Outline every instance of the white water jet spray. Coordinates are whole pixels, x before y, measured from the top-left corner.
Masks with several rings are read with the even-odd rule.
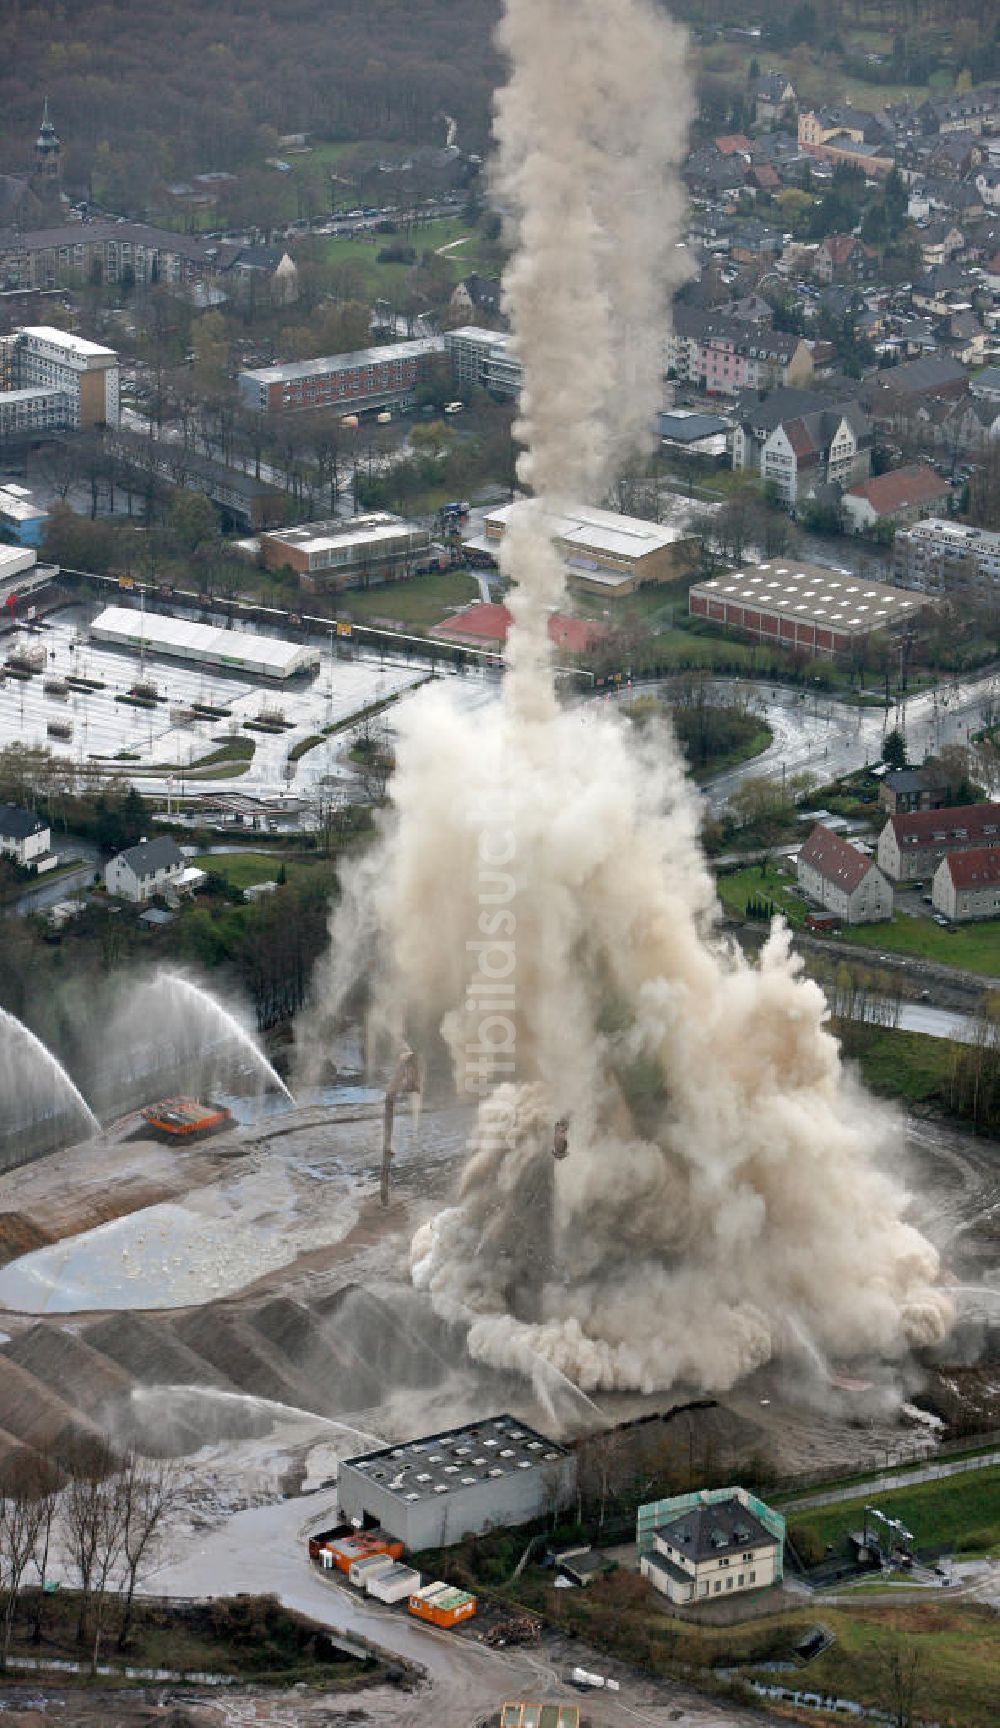
[[[366,1448],[380,1448],[387,1444],[383,1438],[347,1422],[316,1412],[253,1394],[232,1392],[222,1389],[193,1384],[180,1383],[148,1387],[132,1387],[130,1395],[132,1404],[162,1406],[166,1415],[175,1416],[180,1403],[187,1399],[230,1407],[237,1406],[270,1418],[274,1422],[288,1422],[318,1424],[352,1435]]]
[[[561,508],[602,499],[625,453],[648,434],[660,403],[669,293],[682,274],[680,178],[690,100],[680,34],[644,0],[505,0],[500,40],[511,61],[511,81],[496,101],[497,189],[514,250],[503,291],[522,370],[519,477],[536,495],[513,511],[501,550],[514,620],[502,700],[469,723],[444,690],[431,688],[400,709],[392,802],[377,845],[345,871],[316,1021],[302,1025],[310,1043],[321,1048],[358,979],[369,980],[371,1030],[391,1047],[446,1045],[459,1095],[479,1099],[478,1123],[454,1203],[416,1234],[412,1276],[442,1316],[468,1319],[471,1355],[531,1377],[539,1356],[584,1390],[725,1389],[787,1346],[792,1313],[818,1355],[903,1357],[912,1346],[940,1341],[954,1317],[933,1247],[905,1220],[907,1194],[876,1166],[898,1136],[898,1120],[860,1091],[843,1069],[820,987],[805,978],[780,921],[754,963],[720,937],[714,884],[699,844],[701,809],[669,731],[634,736],[625,716],[558,702],[548,640],[549,614],[564,601],[565,570],[549,529]]]
[[[7,1010],[0,1008],[0,1111],[10,1112],[13,1126],[22,1126],[20,1117],[13,1114],[20,1109],[30,1111],[37,1121],[53,1114],[51,1095],[41,1099],[31,1078],[46,1077],[65,1098],[68,1107],[86,1121],[91,1138],[101,1132],[101,1124],[66,1070],[53,1053],[25,1024]],[[27,1057],[27,1071],[18,1057],[19,1051]]]
[[[188,1000],[189,1004],[204,1018],[208,1018],[224,1029],[233,1042],[247,1053],[271,1085],[282,1092],[291,1104],[295,1103],[292,1093],[260,1048],[257,1042],[232,1012],[225,1008],[214,996],[182,974],[169,971],[161,971],[156,976],[154,988],[176,992]]]

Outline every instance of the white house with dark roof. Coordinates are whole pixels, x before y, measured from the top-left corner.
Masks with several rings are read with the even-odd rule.
[[[810,898],[849,925],[884,920],[892,917],[893,895],[891,885],[873,860],[829,828],[817,822],[800,851],[797,862],[798,884]]]
[[[782,1574],[783,1521],[740,1488],[731,1488],[680,1497],[640,1511],[640,1530],[643,1511],[659,1512],[659,1521],[652,1527],[650,1544],[640,1542],[640,1573],[674,1604],[707,1603],[732,1594],[761,1590],[780,1581]]]
[[[105,868],[105,882],[109,894],[141,904],[178,887],[185,872],[185,858],[176,842],[168,837],[158,837],[151,840],[143,840],[113,857]]]
[[[13,857],[18,864],[26,867],[48,852],[50,847],[50,826],[35,814],[15,806],[4,804],[0,806],[0,853]]]

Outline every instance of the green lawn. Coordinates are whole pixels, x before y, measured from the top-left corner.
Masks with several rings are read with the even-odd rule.
[[[845,1056],[858,1065],[865,1084],[876,1094],[901,1100],[908,1105],[935,1104],[948,1108],[951,1095],[951,1077],[956,1055],[963,1048],[950,1040],[896,1029],[858,1026],[844,1032]]]
[[[805,1529],[820,1545],[832,1544],[838,1551],[846,1545],[848,1531],[862,1528],[864,1504],[876,1504],[879,1510],[901,1520],[914,1534],[917,1548],[951,1546],[966,1553],[1000,1552],[1000,1466],[969,1471],[940,1481],[895,1489],[887,1493],[871,1493],[837,1505],[788,1513],[793,1539],[795,1528]]]
[[[283,860],[280,853],[241,852],[224,854],[208,853],[197,856],[193,861],[197,866],[225,878],[232,887],[242,889],[266,881],[276,881],[279,866],[283,861],[289,879],[314,867],[311,863],[294,860]]]
[[[349,591],[343,595],[341,613],[360,623],[379,618],[391,619],[405,626],[426,629],[440,623],[449,613],[478,599],[479,590],[477,581],[465,571],[449,570],[412,578],[407,581],[360,591]]]
[[[901,1651],[905,1665],[911,1651],[916,1659],[915,1720],[935,1720],[952,1728],[979,1728],[996,1719],[998,1640],[994,1611],[980,1604],[956,1603],[940,1599],[901,1602],[885,1607],[861,1604],[855,1609],[819,1610],[823,1622],[835,1636],[835,1643],[790,1683],[891,1709],[892,1689],[888,1665],[894,1651]]]
[[[941,928],[928,918],[897,914],[890,922],[844,929],[840,938],[845,944],[873,948],[881,952],[917,957],[989,976],[1000,977],[1000,921],[986,921],[965,926]]]
[[[330,264],[355,264],[362,273],[366,287],[373,295],[391,299],[401,294],[412,266],[404,263],[379,263],[377,254],[384,249],[398,245],[413,247],[419,258],[425,251],[433,253],[458,241],[464,242],[443,255],[451,268],[456,282],[482,266],[479,254],[479,233],[458,217],[421,222],[408,227],[401,224],[396,234],[373,233],[354,237],[334,235],[327,238],[325,244],[326,261]]]
[[[765,867],[755,863],[736,871],[719,873],[716,884],[717,893],[726,911],[735,918],[744,920],[748,901],[761,899],[773,902],[775,907],[793,927],[802,927],[809,907],[797,892],[785,892],[796,887],[794,872],[787,874],[772,862]]]

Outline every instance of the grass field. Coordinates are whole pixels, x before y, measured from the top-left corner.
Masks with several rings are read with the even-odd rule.
[[[916,1663],[915,1720],[935,1720],[952,1728],[979,1728],[996,1719],[998,1642],[995,1614],[985,1606],[936,1600],[822,1611],[822,1619],[836,1640],[793,1684],[807,1684],[810,1690],[828,1691],[873,1706],[889,1707],[893,1698],[888,1663],[895,1649],[901,1651],[905,1662],[912,1650]]]
[[[288,880],[316,868],[313,863],[299,860],[284,860],[279,853],[240,852],[233,853],[208,853],[197,856],[194,861],[198,867],[223,877],[232,887],[242,889],[266,881],[276,881],[279,867],[284,862]]]
[[[794,874],[786,874],[771,862],[764,871],[762,865],[754,864],[733,872],[719,872],[716,885],[717,892],[725,910],[733,916],[742,920],[746,915],[747,901],[754,899],[772,901],[775,907],[793,927],[803,926],[808,907],[796,890]]]
[[[969,1471],[957,1476],[875,1495],[869,1494],[838,1505],[788,1513],[794,1542],[796,1529],[805,1530],[822,1545],[832,1544],[837,1551],[846,1549],[848,1531],[861,1528],[865,1503],[877,1503],[878,1509],[900,1520],[913,1532],[917,1547],[953,1547],[964,1553],[1000,1553],[1000,1466]]]
[[[898,914],[889,922],[844,929],[840,939],[847,945],[874,948],[881,952],[917,957],[984,975],[1000,977],[1000,921],[983,921],[964,926],[942,928],[928,918]]]
[[[344,612],[359,623],[378,618],[390,619],[409,627],[428,629],[439,623],[453,611],[478,599],[479,589],[475,578],[464,571],[449,570],[412,578],[406,582],[364,591],[352,591],[344,596]]]
[[[400,226],[398,233],[327,237],[325,244],[326,261],[331,264],[353,264],[361,271],[366,288],[374,295],[392,300],[402,292],[412,266],[404,263],[378,263],[378,253],[389,246],[402,245],[413,247],[419,258],[425,251],[437,254],[443,246],[450,249],[442,254],[449,265],[456,282],[482,265],[478,250],[479,234],[458,216],[415,224],[411,227]]]

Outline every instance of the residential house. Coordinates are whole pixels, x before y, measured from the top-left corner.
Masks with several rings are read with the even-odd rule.
[[[751,140],[742,134],[731,134],[717,137],[713,140],[715,148],[724,156],[728,157],[737,156],[743,158],[748,165],[751,159],[752,147]]]
[[[639,1546],[640,1572],[656,1590],[677,1605],[710,1601],[736,1593],[746,1593],[771,1586],[781,1579],[783,1527],[769,1509],[740,1489],[725,1489],[678,1497],[639,1511],[640,1529],[647,1512],[662,1519],[652,1526]]]
[[[768,124],[780,118],[784,111],[794,108],[797,98],[793,84],[782,72],[769,71],[751,82],[751,96],[756,108],[756,116],[759,123]]]
[[[937,810],[945,804],[949,793],[949,789],[939,769],[933,763],[919,768],[907,768],[888,771],[880,781],[878,798],[879,804],[890,815],[920,810]]]
[[[493,316],[499,316],[501,304],[501,285],[499,281],[474,272],[467,276],[456,286],[450,302],[452,310],[467,320],[473,312]]]
[[[971,309],[972,303],[969,278],[966,272],[958,266],[948,264],[937,266],[920,275],[914,283],[911,294],[912,308],[940,318],[950,315],[954,311]]]
[[[820,242],[814,257],[813,267],[815,276],[823,283],[837,281],[854,283],[871,280],[875,276],[877,264],[877,254],[854,235],[830,235]]]
[[[956,923],[988,918],[1000,918],[1000,851],[987,846],[945,856],[935,870],[932,882],[932,902],[937,912]]]
[[[691,153],[682,170],[683,177],[693,197],[712,198],[722,197],[728,193],[735,194],[744,187],[746,176],[746,164],[741,157],[726,157],[713,147],[707,147]],[[737,201],[733,198],[732,202],[734,209]]]
[[[1000,112],[1000,99],[997,88],[992,86],[981,86],[949,96],[929,99],[918,111],[924,132],[929,135],[954,133],[969,130],[978,136],[995,123]]]
[[[800,113],[798,124],[799,145],[804,152],[820,160],[860,167],[868,176],[887,175],[894,165],[894,145],[876,116],[844,106]]]
[[[814,392],[791,390],[775,392],[772,397],[743,408],[734,431],[733,468],[755,469],[770,486],[789,508],[825,485],[845,486],[869,477],[873,439],[871,423],[857,400],[833,401]]]
[[[874,922],[891,918],[893,903],[892,889],[882,872],[871,858],[831,829],[817,822],[800,850],[797,861],[797,879],[800,887],[810,898],[849,925]]]
[[[927,158],[928,169],[932,176],[959,180],[971,172],[978,159],[977,134],[965,127],[938,139],[929,152]]]
[[[970,395],[952,405],[939,429],[940,435],[937,440],[945,451],[953,457],[986,453],[1000,436],[1000,403],[989,399],[975,398]]]
[[[1000,848],[1000,804],[984,803],[938,810],[918,811],[891,815],[879,837],[877,855],[880,868],[892,882],[920,880],[931,875],[945,857],[953,854]]]
[[[777,168],[767,162],[751,165],[747,174],[747,187],[753,190],[773,195],[779,192],[782,187],[782,180]]]
[[[881,370],[877,373],[869,396],[870,408],[876,423],[891,430],[910,432],[917,410],[929,403],[952,404],[968,392],[968,375],[964,366],[950,356],[931,354],[895,367]]]
[[[982,365],[985,355],[987,334],[977,315],[969,309],[953,313],[946,321],[939,335],[939,348],[942,353],[949,355],[967,367],[977,367]]]
[[[4,803],[0,807],[0,855],[11,856],[21,867],[28,867],[36,860],[50,851],[50,826],[34,813]]]
[[[983,207],[992,211],[1000,211],[1000,166],[982,165],[975,172],[974,181],[981,198]]]
[[[919,243],[922,263],[927,271],[948,262],[964,248],[965,240],[962,230],[948,216],[930,223],[920,234]]]
[[[980,398],[986,401],[1000,403],[1000,366],[988,366],[970,381],[970,392],[973,397]]]
[[[902,526],[947,507],[951,494],[949,483],[926,464],[918,463],[890,471],[846,490],[841,501],[845,530],[855,534],[871,534],[881,525]]]
[[[109,894],[138,903],[143,903],[178,887],[185,872],[185,859],[177,843],[169,837],[158,837],[127,848],[110,860],[105,869],[105,882]]]

